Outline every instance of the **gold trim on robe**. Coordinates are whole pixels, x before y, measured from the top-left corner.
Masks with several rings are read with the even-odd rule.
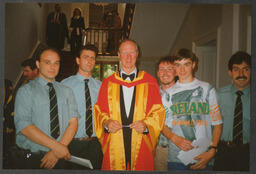
[[[125,154],[123,138],[123,130],[121,129],[115,133],[105,133],[103,122],[109,119],[116,120],[122,125],[120,109],[120,84],[124,85],[126,83],[132,86],[136,85],[136,89],[135,104],[134,111],[133,122],[137,121],[142,120],[146,123],[149,134],[143,134],[136,132],[133,128],[132,132],[131,159],[131,163],[130,170],[136,170],[136,166],[139,153],[141,149],[141,144],[143,140],[148,147],[151,153],[156,145],[159,135],[164,123],[165,117],[165,111],[160,99],[160,102],[154,104],[154,96],[158,94],[160,98],[160,94],[156,81],[148,84],[148,80],[144,80],[145,72],[139,70],[138,76],[135,80],[131,82],[123,79],[119,77],[119,73],[116,73],[109,78],[105,79],[106,81],[102,83],[102,86],[99,95],[98,100],[108,100],[100,104],[96,103],[94,107],[95,133],[102,145],[103,154],[105,154],[108,147],[109,147],[110,165],[110,170],[126,170]],[[104,103],[108,106],[103,106],[107,108],[105,112],[101,111],[100,105]],[[156,93],[150,94],[150,88]],[[148,103],[152,103],[151,105]]]

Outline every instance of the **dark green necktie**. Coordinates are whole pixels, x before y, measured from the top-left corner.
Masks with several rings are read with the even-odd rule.
[[[243,94],[243,92],[242,91],[238,91],[236,92],[237,96],[235,107],[234,115],[233,130],[233,142],[237,143],[238,144],[242,144],[243,142],[243,111],[241,97]]]
[[[48,83],[47,85],[49,86],[49,91],[50,107],[50,122],[51,136],[56,139],[59,137],[60,133],[59,122],[58,115],[58,111],[57,98],[55,90],[52,83]]]
[[[85,112],[86,118],[86,133],[90,138],[93,132],[92,125],[92,113],[91,98],[88,85],[89,79],[85,79],[84,82],[85,80],[85,91],[86,107],[86,114]]]

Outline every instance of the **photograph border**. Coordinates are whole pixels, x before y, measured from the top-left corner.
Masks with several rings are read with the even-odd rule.
[[[0,62],[0,71],[1,83],[0,81],[1,88],[0,97],[3,99],[4,77],[5,49],[5,3],[24,3],[31,2],[48,3],[52,3],[59,2],[57,3],[80,2],[84,2],[88,3],[93,2],[100,2],[123,3],[141,3],[146,2],[148,3],[153,2],[162,3],[160,2],[181,3],[188,3],[195,4],[193,3],[212,4],[252,4],[252,29],[251,54],[252,58],[251,77],[251,106],[256,103],[256,93],[255,89],[256,79],[256,39],[255,41],[256,33],[256,0],[135,0],[131,1],[119,0],[98,0],[94,1],[90,0],[54,0],[56,1],[48,0],[41,1],[35,0],[0,0]],[[158,171],[151,172],[137,171],[130,172],[128,171],[87,171],[65,170],[23,170],[3,169],[2,164],[2,154],[3,144],[4,143],[0,143],[1,150],[0,151],[0,173],[9,173],[14,174],[18,173],[27,174],[37,173],[41,174],[50,173],[84,173],[91,173],[95,174],[110,173],[160,173],[162,174],[167,173],[180,173],[182,172]],[[251,107],[251,131],[250,154],[250,172],[235,172],[238,173],[252,173],[250,174],[256,173],[256,118],[256,107]],[[207,172],[199,171],[185,171],[181,173],[234,173],[231,171],[224,172],[222,171],[211,171]],[[3,121],[0,121],[0,134],[2,142],[3,142]],[[1,120],[3,120],[3,107],[0,110]],[[3,105],[3,100],[0,101],[2,107]]]

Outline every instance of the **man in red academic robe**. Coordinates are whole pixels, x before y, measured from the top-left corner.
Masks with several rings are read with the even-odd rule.
[[[136,61],[139,53],[136,42],[132,40],[125,40],[120,45],[118,55],[121,62],[121,71],[115,73],[103,81],[98,97],[98,101],[94,107],[95,131],[96,135],[101,143],[104,156],[102,166],[102,170],[154,170],[153,152],[165,119],[165,112],[161,100],[159,88],[156,79],[143,71],[138,71],[136,67]]]

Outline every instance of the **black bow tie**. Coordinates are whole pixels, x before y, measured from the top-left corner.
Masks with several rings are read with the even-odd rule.
[[[132,82],[135,76],[135,74],[133,73],[129,75],[128,75],[124,73],[122,73],[122,76],[123,80],[127,79],[129,77]]]

